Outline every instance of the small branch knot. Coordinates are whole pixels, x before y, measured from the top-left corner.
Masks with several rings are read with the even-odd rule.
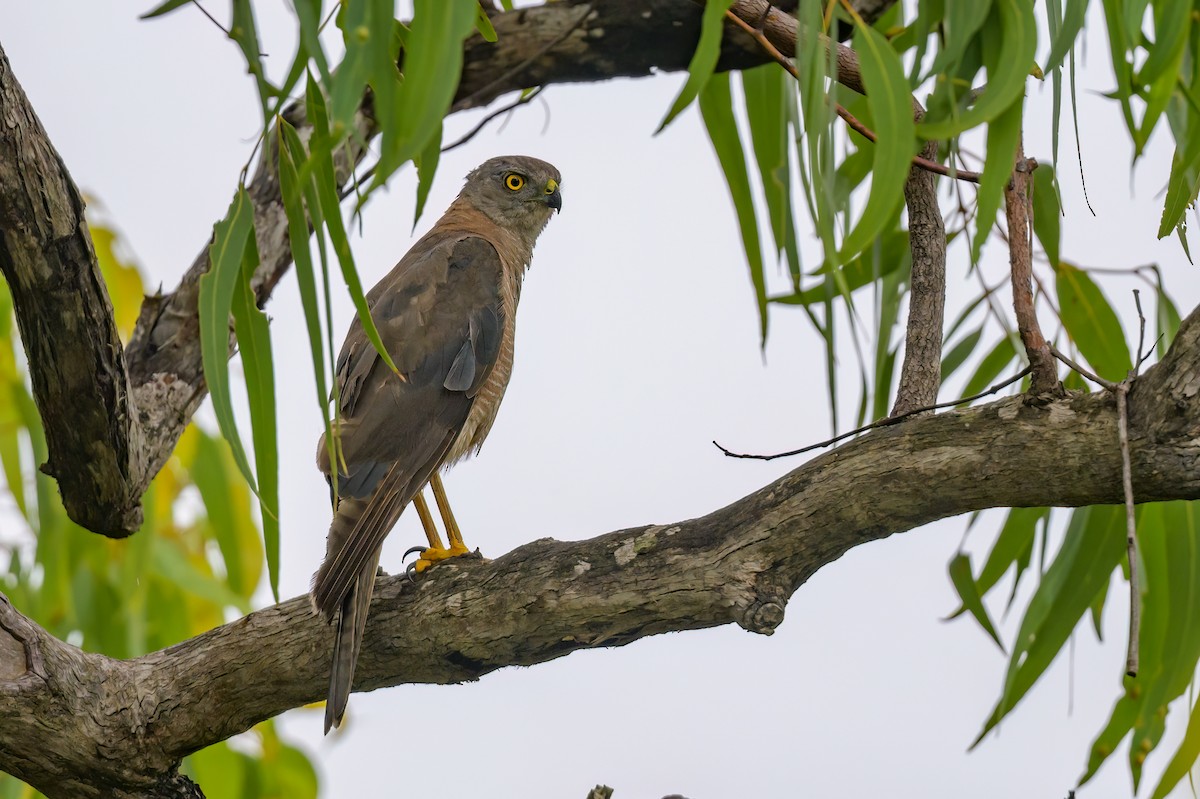
[[[749,607],[737,621],[742,628],[748,631],[770,636],[783,620],[785,615],[785,609],[783,604],[773,601],[756,602]]]

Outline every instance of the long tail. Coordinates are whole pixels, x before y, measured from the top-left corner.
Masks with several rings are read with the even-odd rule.
[[[325,716],[324,731],[327,735],[331,728],[340,726],[347,706],[353,683],[354,672],[361,648],[381,551],[380,546],[368,562],[369,567],[361,571],[355,584],[343,601],[337,623]]]

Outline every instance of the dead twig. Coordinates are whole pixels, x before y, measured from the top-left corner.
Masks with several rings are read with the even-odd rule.
[[[768,455],[748,453],[734,453],[714,440],[712,443],[728,457],[742,459],[769,460],[797,455],[816,449],[824,448],[840,441],[870,430],[894,425],[912,416],[932,411],[956,406],[994,394],[1023,378],[1031,372],[1031,367],[1027,367],[1011,377],[979,393],[954,400],[913,409],[903,413],[881,419],[862,427],[843,433],[821,442],[790,451]]]
[[[1055,357],[1077,372],[1115,395],[1117,407],[1117,420],[1118,442],[1121,456],[1123,493],[1126,516],[1126,544],[1129,569],[1130,599],[1129,629],[1126,658],[1126,675],[1136,678],[1139,668],[1138,644],[1140,635],[1141,601],[1137,559],[1136,520],[1128,427],[1128,395],[1139,374],[1140,368],[1149,354],[1145,350],[1145,318],[1140,299],[1140,291],[1134,288],[1133,292],[1139,319],[1139,340],[1136,359],[1123,380],[1115,383],[1100,377],[1086,369],[1050,345],[1050,351]]]
[[[1032,229],[1031,174],[1037,163],[1032,159],[1025,159],[1022,145],[1018,144],[1015,167],[1012,176],[1005,188],[1005,208],[1008,226],[1009,248],[1014,310],[1020,336],[1032,369],[1030,393],[1036,395],[1059,393],[1061,389],[1049,344],[1043,336],[1037,317],[1032,285]]]

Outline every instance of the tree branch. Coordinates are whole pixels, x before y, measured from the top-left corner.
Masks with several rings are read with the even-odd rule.
[[[1053,398],[1040,408],[1015,397],[876,430],[814,460],[741,500],[698,519],[618,531],[579,543],[541,539],[491,561],[463,558],[439,566],[413,584],[398,576],[378,581],[355,687],[362,692],[405,683],[452,683],[473,680],[505,666],[543,663],[580,649],[620,646],[656,633],[734,624],[768,635],[781,623],[788,598],[815,572],[853,547],[950,516],[992,507],[1120,503],[1123,497],[1121,455],[1114,446],[1117,422],[1113,395],[1101,392]],[[255,613],[167,649],[125,662],[85,653],[51,637],[0,598],[0,769],[14,773],[51,797],[141,796],[174,778],[178,758],[325,695],[331,629],[312,613],[306,596]],[[1168,355],[1131,386],[1129,437],[1134,490],[1140,502],[1200,498],[1200,308],[1183,323]],[[12,640],[26,652],[24,671],[13,678]],[[848,501],[867,494],[872,502]]]
[[[909,220],[910,249],[912,262],[904,357],[896,401],[891,413],[895,416],[936,403],[941,377],[941,359],[945,296],[946,239],[944,224],[937,198],[935,176],[915,165],[910,170],[904,190]],[[926,145],[921,155],[930,160],[936,157],[937,143],[931,140]]]
[[[44,420],[50,460],[42,469],[58,479],[68,513],[90,528],[108,535],[124,536],[141,525],[140,494],[130,483],[141,467],[139,429],[129,402],[130,386],[110,303],[84,216],[84,202],[10,68],[5,52],[0,47],[0,269],[9,285],[29,363],[34,397]]]
[[[1032,286],[1032,229],[1031,176],[1038,163],[1025,157],[1022,144],[1018,143],[1015,168],[1005,188],[1005,208],[1008,227],[1008,237],[1014,308],[1019,333],[1032,369],[1030,393],[1036,396],[1062,393],[1050,347],[1043,335],[1037,318]]]

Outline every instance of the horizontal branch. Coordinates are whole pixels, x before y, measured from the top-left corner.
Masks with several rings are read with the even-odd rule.
[[[747,497],[698,519],[624,530],[581,542],[535,541],[492,561],[467,558],[447,562],[411,583],[400,577],[381,578],[377,586],[355,686],[360,691],[407,683],[452,683],[473,680],[505,666],[543,663],[580,649],[620,646],[653,634],[733,624],[768,635],[781,623],[788,598],[819,569],[859,545],[950,516],[992,507],[1110,504],[1122,502],[1122,469],[1113,396],[1099,391],[1030,405],[1020,396],[878,429],[806,464]],[[170,648],[125,662],[85,653],[48,635],[0,598],[0,767],[52,796],[93,797],[167,783],[181,757],[325,695],[332,629],[313,614],[305,596],[257,612]],[[1129,437],[1134,489],[1139,501],[1200,499],[1200,314],[1198,309],[1186,320],[1165,360],[1133,384],[1130,394]],[[103,788],[88,787],[87,775],[102,775]]]

